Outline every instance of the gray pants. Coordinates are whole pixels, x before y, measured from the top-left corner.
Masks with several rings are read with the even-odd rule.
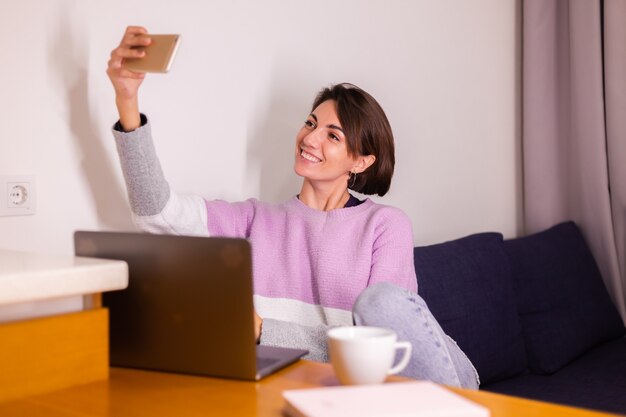
[[[419,295],[389,283],[379,283],[366,288],[359,297],[353,308],[353,316],[356,325],[363,325],[389,328],[396,332],[399,340],[409,341],[412,345],[412,355],[410,363],[401,374],[416,379],[426,379],[434,382],[452,386],[475,389],[479,387],[479,377],[472,363],[452,339],[446,335],[428,308],[425,302]]]

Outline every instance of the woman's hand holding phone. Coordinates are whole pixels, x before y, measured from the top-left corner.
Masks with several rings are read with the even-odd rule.
[[[123,60],[127,58],[141,58],[146,53],[136,47],[146,46],[150,44],[150,38],[145,36],[147,32],[146,28],[135,26],[128,26],[120,43],[112,52],[106,72],[112,83],[116,94],[116,103],[120,118],[120,123],[125,131],[130,131],[139,127],[141,123],[138,105],[138,90],[145,77],[145,73],[134,72],[127,69],[123,66]]]

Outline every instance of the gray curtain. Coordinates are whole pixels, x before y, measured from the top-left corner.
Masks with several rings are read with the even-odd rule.
[[[562,221],[573,219],[580,227],[594,255],[613,301],[626,323],[626,0],[522,0],[523,10],[523,132],[524,210],[526,233],[534,233]]]

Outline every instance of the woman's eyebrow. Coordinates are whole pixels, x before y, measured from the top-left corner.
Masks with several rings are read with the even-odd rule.
[[[328,128],[335,129],[341,131],[343,133],[344,133],[343,129],[339,126],[332,124],[327,125]]]
[[[326,125],[326,127],[333,129],[335,129],[345,134],[345,133],[341,127],[337,125],[331,124]],[[309,116],[313,118],[316,123],[318,122],[318,118],[317,117],[314,113],[310,113],[310,115]]]

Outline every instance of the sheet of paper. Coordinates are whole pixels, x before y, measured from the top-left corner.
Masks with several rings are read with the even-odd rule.
[[[487,417],[491,414],[488,409],[429,381],[418,381],[356,386],[342,386],[283,391],[283,396],[286,401],[285,412],[292,417],[342,417],[349,416],[372,417],[429,417],[436,416],[457,417]]]

